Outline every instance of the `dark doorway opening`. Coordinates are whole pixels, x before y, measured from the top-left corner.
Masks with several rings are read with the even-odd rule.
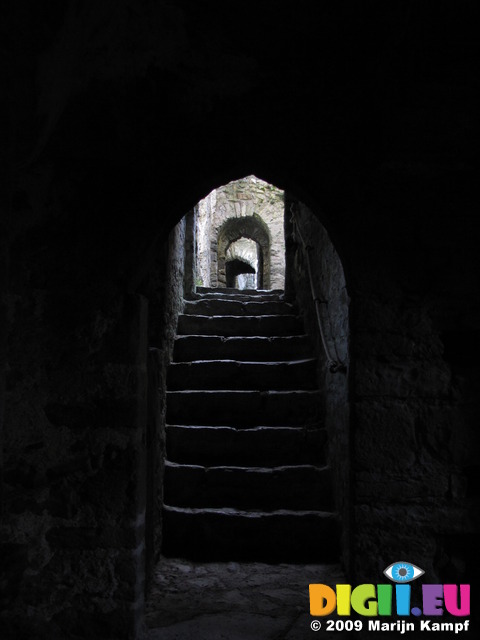
[[[226,288],[253,289],[257,288],[256,285],[256,278],[246,279],[246,282],[244,286],[239,286],[237,279],[237,276],[242,275],[249,275],[256,276],[256,269],[247,262],[236,258],[226,261]],[[259,288],[262,288],[261,284]]]
[[[201,572],[219,577],[227,563],[301,563],[332,562],[332,571],[340,571],[338,563],[348,564],[348,421],[347,380],[344,370],[331,371],[319,334],[318,321],[324,322],[323,339],[345,362],[348,358],[348,300],[341,263],[326,231],[305,205],[288,196],[282,205],[282,225],[285,229],[286,288],[230,291],[239,273],[255,273],[253,265],[227,254],[238,238],[251,238],[258,244],[258,256],[265,257],[263,273],[270,277],[272,245],[269,235],[254,216],[227,218],[203,246],[208,248],[210,287],[198,282],[198,258],[186,261],[186,270],[193,269],[193,274],[185,278],[184,303],[179,316],[173,350],[173,360],[167,375],[165,431],[166,437],[162,552],[167,558],[159,563],[150,606],[151,624],[159,624],[160,609],[154,607],[163,583],[177,580],[174,575],[184,572],[194,575],[193,585]],[[194,211],[184,223],[188,228],[183,237],[185,256],[199,254],[199,223]],[[292,210],[310,245],[302,246],[292,221]],[[321,296],[329,306],[319,319],[314,298]],[[291,512],[292,521],[282,520],[281,511]],[[321,512],[329,515],[319,526]],[[250,529],[252,522],[259,523],[258,530]]]

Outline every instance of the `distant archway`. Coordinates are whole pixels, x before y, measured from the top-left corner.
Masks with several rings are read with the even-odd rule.
[[[217,253],[218,257],[217,268],[217,286],[224,287],[227,285],[226,262],[226,254],[230,245],[241,238],[248,238],[257,242],[260,248],[260,255],[261,271],[259,268],[258,279],[261,287],[267,289],[270,287],[270,258],[271,242],[268,228],[264,221],[254,213],[252,216],[248,216],[227,219],[218,232],[217,243]]]

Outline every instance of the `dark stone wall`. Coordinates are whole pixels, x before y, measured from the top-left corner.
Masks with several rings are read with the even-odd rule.
[[[352,521],[351,450],[350,446],[349,353],[349,298],[343,268],[339,257],[324,227],[304,204],[296,201],[289,193],[286,198],[286,241],[288,248],[287,260],[291,273],[291,291],[286,296],[294,298],[303,317],[306,330],[311,339],[317,361],[317,379],[322,399],[322,427],[326,427],[328,435],[328,463],[333,472],[333,487],[336,509],[342,519],[342,564],[350,574],[355,570],[352,564]],[[316,308],[315,298],[319,300],[318,312]]]
[[[150,573],[161,545],[160,509],[164,432],[166,366],[170,358],[177,317],[183,303],[184,222],[179,223],[165,242],[157,244],[145,276],[139,269],[137,294],[116,282],[102,256],[109,244],[101,242],[96,253],[98,225],[88,224],[76,233],[72,221],[61,243],[51,226],[42,238],[38,228],[12,241],[12,265],[8,299],[9,325],[4,443],[3,552],[8,558],[3,598],[8,611],[7,637],[66,637],[82,634],[98,637],[136,637],[142,624],[146,554]],[[125,241],[114,226],[109,241]],[[146,523],[146,500],[150,510]]]
[[[58,637],[91,629],[93,633],[133,631],[136,621],[135,610],[143,588],[143,557],[145,505],[144,449],[141,444],[145,437],[146,365],[146,306],[144,297],[132,295],[119,298],[114,308],[80,309],[73,297],[36,289],[31,296],[12,287],[10,294],[12,321],[9,343],[4,451],[5,457],[3,534],[9,533],[7,546],[1,549],[9,558],[11,578],[2,583],[10,620],[6,623],[7,637],[28,637],[33,633]],[[72,305],[70,318],[66,304]]]
[[[356,257],[351,268],[352,294],[352,334],[354,466],[356,541],[359,560],[376,556],[378,564],[384,564],[388,556],[419,558],[431,579],[474,580],[473,568],[478,556],[473,544],[473,533],[478,525],[478,494],[468,478],[476,453],[474,433],[478,415],[471,387],[467,390],[448,356],[448,342],[444,339],[453,320],[459,334],[469,333],[470,323],[477,324],[474,299],[478,276],[467,230],[450,209],[460,210],[466,193],[453,176],[437,168],[434,176],[428,176],[424,168],[400,167],[384,183],[389,189],[394,179],[395,200],[390,202],[383,188],[378,187],[370,217],[380,226],[387,203],[395,236],[374,244],[362,228],[357,237]],[[460,348],[455,355],[463,362],[469,358],[468,351]],[[470,368],[471,384],[477,375]],[[469,348],[476,349],[474,339]]]
[[[188,292],[193,272],[191,257],[191,242],[187,241],[189,229],[193,229],[187,215],[174,228],[170,233],[167,241],[156,257],[156,268],[151,269],[147,279],[150,304],[148,370],[148,413],[146,439],[142,444],[146,452],[146,501],[145,562],[146,574],[145,595],[147,595],[153,576],[155,565],[159,558],[162,542],[163,475],[164,471],[166,408],[166,386],[167,368],[172,358],[173,346],[177,323],[178,315],[183,309],[184,290]],[[190,279],[186,276],[189,265]]]
[[[0,532],[4,637],[23,638],[134,638],[140,626],[144,587],[143,577],[147,400],[147,346],[164,349],[167,262],[163,255],[170,230],[205,194],[228,181],[252,174],[294,194],[320,219],[342,261],[350,299],[350,386],[352,467],[352,579],[374,581],[397,555],[427,570],[428,580],[475,580],[476,552],[472,542],[478,534],[478,339],[480,312],[478,305],[477,161],[476,157],[478,74],[471,68],[479,49],[472,2],[362,3],[256,3],[256,19],[251,21],[243,3],[229,2],[234,20],[214,3],[120,1],[39,4],[18,0],[3,15],[8,118],[1,159],[0,221],[3,235],[0,315],[7,346],[3,446],[2,520]]]

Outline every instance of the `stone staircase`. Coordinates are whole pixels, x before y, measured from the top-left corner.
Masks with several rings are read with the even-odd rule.
[[[326,434],[320,423],[318,392],[316,388],[315,362],[301,321],[290,304],[284,303],[281,291],[250,291],[198,288],[194,300],[186,302],[184,312],[179,318],[173,361],[169,368],[167,380],[167,459],[165,465],[163,555],[202,561],[329,562],[338,560],[339,523],[332,504],[331,473],[326,464]]]

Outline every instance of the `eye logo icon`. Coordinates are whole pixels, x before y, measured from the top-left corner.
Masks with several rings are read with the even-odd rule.
[[[425,573],[422,569],[408,562],[398,561],[388,566],[383,572],[385,576],[394,582],[399,583],[407,583],[416,579]]]

